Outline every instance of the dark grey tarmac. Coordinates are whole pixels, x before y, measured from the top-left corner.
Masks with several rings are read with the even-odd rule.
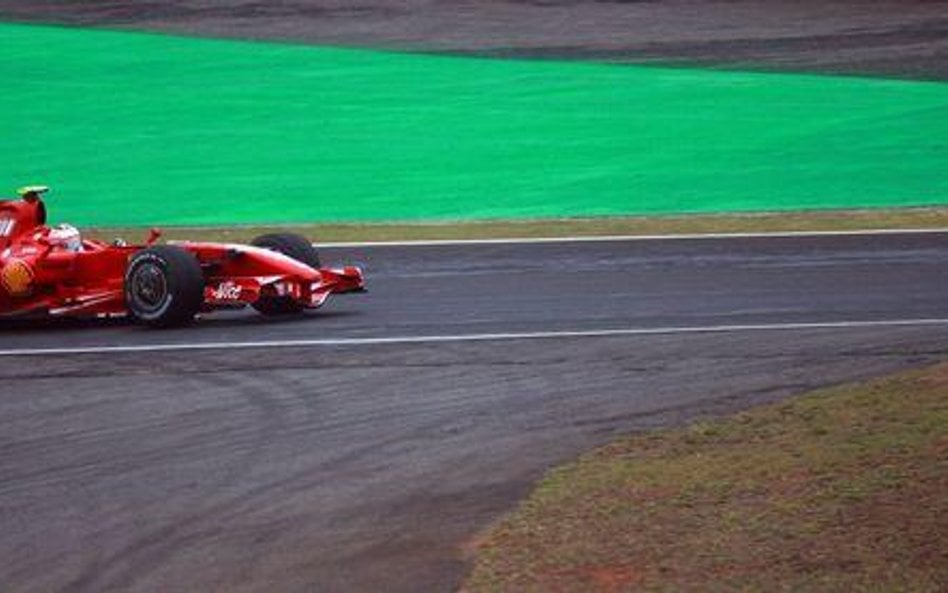
[[[912,326],[459,343],[0,357],[0,591],[51,592],[257,591],[262,592],[421,592],[454,591],[465,573],[466,548],[475,533],[513,505],[546,469],[619,434],[725,412],[827,385],[924,364],[948,353],[948,326]],[[119,323],[63,323],[4,328],[2,349],[350,337],[377,337],[765,323],[946,318],[948,234],[861,237],[691,240],[342,249],[324,251],[328,262],[355,261],[366,267],[371,293],[337,298],[326,309],[291,322],[268,321],[246,312],[207,318],[186,330],[152,331]]]
[[[504,57],[572,59],[712,66],[740,69],[807,71],[944,80],[948,78],[948,0],[397,0],[160,0],[0,0],[0,20],[9,20],[159,31],[179,34]]]

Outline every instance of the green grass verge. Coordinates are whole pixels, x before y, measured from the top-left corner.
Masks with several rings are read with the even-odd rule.
[[[302,234],[317,242],[360,241],[438,240],[625,235],[803,231],[840,231],[866,229],[895,229],[948,228],[948,208],[919,208],[917,209],[745,214],[739,215],[699,215],[683,217],[607,217],[595,219],[577,219],[462,222],[430,224],[359,224],[266,226],[250,225],[223,227],[170,227],[163,229],[163,238],[245,242],[258,235],[269,232],[288,231]],[[117,227],[87,228],[87,235],[107,240],[118,236],[133,240],[147,235],[145,228]]]
[[[859,385],[824,390],[780,404],[750,410],[726,419],[695,423],[687,428],[638,434],[596,451],[575,463],[551,472],[528,500],[479,539],[476,566],[464,590],[468,593],[492,592],[743,591],[867,591],[941,592],[948,587],[948,363]]]
[[[6,184],[47,183],[56,189],[55,217],[84,225],[215,224],[513,219],[936,205],[948,202],[948,84],[804,75],[747,73],[598,64],[479,59],[172,37],[151,34],[0,24],[0,75],[9,89],[0,95],[1,161]]]

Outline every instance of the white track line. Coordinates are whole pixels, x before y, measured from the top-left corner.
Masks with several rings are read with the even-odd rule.
[[[527,340],[573,338],[596,338],[764,331],[810,330],[937,326],[948,325],[948,318],[924,318],[917,319],[791,323],[643,328],[614,329],[579,331],[564,331],[415,336],[364,338],[333,338],[321,339],[165,344],[74,347],[0,350],[0,357],[153,352],[285,348],[290,347],[400,345],[463,342]]]
[[[313,246],[328,248],[375,247],[447,246],[460,245],[544,244],[551,243],[596,242],[655,241],[736,239],[752,238],[795,238],[818,237],[892,235],[931,234],[947,234],[948,228],[918,228],[914,229],[867,229],[840,231],[808,231],[709,233],[641,235],[614,235],[592,236],[481,239],[434,240],[385,241],[317,243]]]

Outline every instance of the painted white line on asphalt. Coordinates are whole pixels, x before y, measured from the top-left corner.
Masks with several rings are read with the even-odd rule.
[[[593,242],[658,241],[691,240],[707,240],[757,238],[797,238],[816,237],[933,234],[947,234],[948,228],[917,228],[913,229],[867,229],[836,231],[803,231],[712,233],[637,235],[617,235],[558,237],[512,238],[484,239],[428,240],[349,242],[314,243],[314,246],[327,248],[380,247],[442,246],[526,244]]]
[[[897,327],[948,326],[948,318],[923,318],[890,320],[760,324],[612,329],[595,330],[504,333],[357,338],[334,338],[318,339],[168,344],[97,346],[0,350],[0,357],[153,352],[286,348],[293,347],[344,346],[402,345],[464,342],[530,340],[573,338],[602,338],[665,335],[767,331],[849,329]]]

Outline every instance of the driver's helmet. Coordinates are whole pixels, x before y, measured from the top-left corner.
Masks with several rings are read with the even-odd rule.
[[[79,230],[73,226],[66,224],[60,224],[49,231],[48,239],[53,244],[63,248],[68,251],[77,252],[82,251],[82,242]]]

